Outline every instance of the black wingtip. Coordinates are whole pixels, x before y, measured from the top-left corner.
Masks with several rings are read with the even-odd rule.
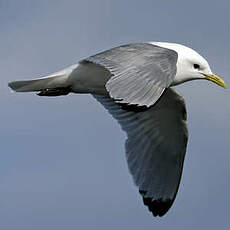
[[[15,82],[8,82],[8,86],[11,90],[16,91],[17,86],[16,88],[15,86]]]
[[[166,214],[172,205],[173,201],[174,200],[169,199],[163,200],[162,198],[154,200],[155,199],[147,197],[149,198],[144,197],[146,193],[146,191],[140,190],[140,194],[142,195],[144,204],[148,207],[149,211],[152,212],[153,216],[158,216],[160,217]]]

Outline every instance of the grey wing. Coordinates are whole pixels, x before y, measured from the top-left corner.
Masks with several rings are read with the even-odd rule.
[[[155,103],[160,97],[165,89],[170,86],[176,74],[177,53],[175,51],[146,43],[136,43],[117,47],[90,57],[80,62],[91,62],[100,65],[109,70],[112,76],[108,81],[105,86],[111,97],[121,103],[131,104],[141,106],[145,106],[149,107]]]
[[[135,183],[138,187],[143,199],[144,203],[155,216],[162,216],[169,210],[176,196],[179,185],[182,172],[184,159],[186,151],[187,139],[188,136],[186,118],[186,110],[183,98],[169,87],[164,93],[157,103],[153,106],[146,110],[137,112],[126,110],[130,107],[125,108],[118,104],[108,97],[100,95],[93,95],[109,112],[120,124],[122,128],[127,134],[128,138],[126,141],[126,156],[129,169],[133,177]]]

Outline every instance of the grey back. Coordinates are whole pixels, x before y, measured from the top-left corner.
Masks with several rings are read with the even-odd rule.
[[[177,54],[175,51],[147,43],[134,43],[136,44],[123,45],[95,55],[83,60],[82,62],[91,62],[100,65],[109,70],[112,76],[108,81],[105,86],[110,95],[110,97],[121,103],[150,107],[152,105],[158,100],[166,88],[169,87],[175,77],[176,73]]]

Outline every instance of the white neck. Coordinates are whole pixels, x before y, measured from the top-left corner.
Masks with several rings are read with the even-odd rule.
[[[178,55],[177,64],[177,72],[173,82],[172,82],[171,86],[180,84],[184,82],[198,79],[202,79],[202,78],[201,74],[197,71],[197,72],[192,68],[193,64],[197,63],[203,67],[202,71],[207,74],[208,72],[208,74],[212,73],[207,61],[199,54],[197,52],[190,48],[180,44],[163,42],[147,42],[150,44],[155,45],[176,51]]]

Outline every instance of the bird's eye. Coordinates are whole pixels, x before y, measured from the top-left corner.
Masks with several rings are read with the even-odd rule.
[[[194,69],[200,69],[200,66],[197,64],[195,64],[193,65]]]

